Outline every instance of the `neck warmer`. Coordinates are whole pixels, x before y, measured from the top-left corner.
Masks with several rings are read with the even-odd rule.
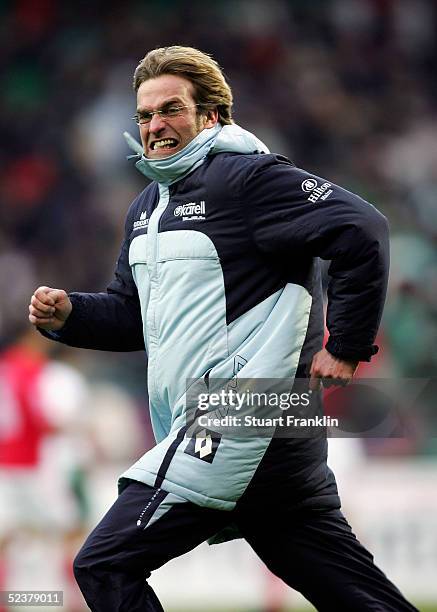
[[[140,172],[150,179],[156,181],[166,187],[183,178],[203,163],[207,155],[211,155],[224,152],[245,153],[269,153],[268,147],[252,134],[235,124],[222,126],[218,122],[214,127],[203,130],[181,150],[173,155],[160,159],[150,159],[145,156],[141,144],[128,133],[123,132],[129,147],[135,151],[136,155],[130,157],[137,158],[135,165]]]

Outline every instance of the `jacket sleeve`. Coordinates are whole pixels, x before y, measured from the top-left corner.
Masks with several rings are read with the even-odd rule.
[[[73,307],[72,311],[63,328],[57,332],[50,332],[39,330],[45,337],[76,347],[112,351],[132,351],[144,349],[143,329],[140,304],[136,286],[134,282],[128,260],[129,248],[129,234],[132,227],[131,215],[128,215],[125,230],[125,236],[117,263],[114,278],[108,287],[106,293],[73,293],[69,294]]]
[[[255,242],[260,249],[269,254],[278,254],[292,264],[291,257],[298,267],[305,256],[317,256],[331,261],[329,268],[327,323],[329,338],[325,348],[335,356],[343,359],[368,361],[379,350],[374,344],[384,305],[388,278],[389,260],[388,226],[386,218],[370,204],[359,197],[338,186],[295,167],[287,159],[268,155],[247,174],[244,193],[250,210],[250,221]]]

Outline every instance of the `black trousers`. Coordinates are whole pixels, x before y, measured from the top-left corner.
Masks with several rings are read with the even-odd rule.
[[[270,570],[290,586],[301,593],[320,611],[339,612],[391,612],[417,611],[375,565],[371,554],[359,543],[339,509],[322,510],[308,509],[292,512],[275,508],[247,507],[230,512],[226,512],[200,507],[162,491],[133,481],[123,492],[99,524],[89,536],[74,562],[75,576],[90,609],[94,612],[161,612],[163,608],[147,581],[150,573],[172,559],[187,552],[231,523],[235,523],[244,537]]]

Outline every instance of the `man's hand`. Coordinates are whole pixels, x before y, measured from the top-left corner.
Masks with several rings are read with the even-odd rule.
[[[72,310],[72,304],[67,294],[64,290],[41,286],[32,295],[29,307],[29,320],[32,325],[50,331],[58,331],[63,327]]]
[[[345,386],[349,383],[354,375],[359,362],[347,361],[339,359],[330,354],[326,349],[323,349],[315,354],[312,361],[310,372],[310,383],[309,388],[312,390],[318,390],[323,379],[323,386],[326,387],[333,385]]]

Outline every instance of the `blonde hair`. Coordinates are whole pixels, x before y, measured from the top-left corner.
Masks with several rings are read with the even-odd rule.
[[[133,81],[133,88],[137,92],[141,84],[146,81],[167,74],[175,75],[185,78],[191,82],[194,88],[194,94],[195,102],[201,106],[217,108],[220,122],[224,125],[233,123],[232,116],[232,110],[233,98],[231,89],[226,80],[218,63],[209,55],[195,48],[180,46],[169,46],[155,49],[149,52],[140,62],[135,71]]]

